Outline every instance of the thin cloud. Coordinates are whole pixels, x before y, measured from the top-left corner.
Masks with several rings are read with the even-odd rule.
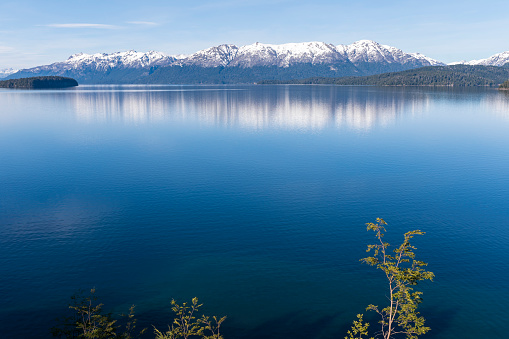
[[[235,8],[255,6],[273,5],[279,3],[292,3],[288,0],[265,0],[254,3],[250,0],[224,0],[226,1],[221,1],[199,5],[192,7],[192,9],[197,10],[209,10],[214,9],[231,8]]]
[[[67,23],[65,24],[52,24],[46,25],[47,27],[62,28],[85,28],[104,29],[114,29],[119,28],[118,26],[105,24],[101,24],[81,23]]]
[[[158,24],[158,23],[146,21],[130,21],[127,23],[137,25],[154,26],[157,26]]]
[[[14,48],[9,46],[4,46],[0,45],[0,53],[6,53],[13,52],[14,50]]]

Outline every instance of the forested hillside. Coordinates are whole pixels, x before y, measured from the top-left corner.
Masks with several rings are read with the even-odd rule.
[[[259,82],[259,84],[325,84],[348,85],[396,86],[460,86],[464,87],[481,86],[497,86],[509,78],[509,67],[483,66],[454,65],[452,66],[441,66],[425,67],[411,70],[360,77],[345,77],[339,78],[315,77],[303,79],[283,81],[276,81],[270,80]]]

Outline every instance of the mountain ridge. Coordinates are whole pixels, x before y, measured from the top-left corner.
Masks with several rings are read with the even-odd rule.
[[[66,65],[70,68],[76,68],[81,65],[96,63],[98,68],[117,67],[133,68],[144,67],[149,67],[157,65],[169,66],[182,65],[197,65],[203,67],[234,66],[248,67],[274,65],[281,67],[286,67],[298,63],[331,63],[339,61],[385,62],[390,63],[396,62],[405,63],[414,59],[423,62],[423,66],[444,64],[418,53],[406,53],[399,49],[386,45],[382,45],[370,40],[361,40],[348,45],[335,45],[317,41],[300,43],[272,44],[256,43],[239,47],[232,44],[224,44],[201,50],[189,55],[169,55],[161,52],[151,51],[144,53],[131,50],[123,52],[87,54],[83,53],[73,54],[65,61],[24,69],[22,71],[53,68]]]
[[[418,53],[407,53],[395,47],[380,44],[371,40],[360,40],[348,45],[335,45],[317,41],[297,43],[273,44],[256,43],[239,47],[232,44],[224,44],[201,50],[189,55],[170,55],[160,52],[152,51],[144,53],[132,50],[123,52],[90,54],[80,53],[74,54],[64,61],[20,70],[13,74],[7,75],[7,79],[31,76],[61,76],[72,77],[83,83],[250,83],[266,79],[281,80],[317,76],[335,77],[352,76],[362,76],[400,71],[429,66],[446,66],[441,62]]]
[[[505,52],[498,53],[491,56],[485,59],[473,60],[465,63],[465,64],[470,65],[494,66],[504,66],[504,65],[509,63],[509,51],[505,51]]]

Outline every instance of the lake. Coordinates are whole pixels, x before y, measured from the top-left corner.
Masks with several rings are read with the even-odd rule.
[[[137,317],[152,338],[152,324],[163,330],[170,321],[170,299],[184,302],[198,296],[206,314],[229,317],[223,325],[225,338],[343,338],[358,313],[363,313],[368,304],[384,305],[386,292],[383,273],[358,261],[375,238],[364,225],[380,217],[388,221],[386,240],[395,245],[402,241],[404,232],[419,228],[427,234],[415,238],[417,258],[427,262],[436,279],[418,286],[424,293],[420,311],[432,329],[425,338],[504,338],[509,332],[507,313],[509,270],[509,95],[490,89],[340,87],[336,86],[82,86],[65,90],[0,90],[0,332],[2,338],[48,338],[56,317],[64,315],[72,294],[95,287],[106,312],[122,313],[135,303]]]

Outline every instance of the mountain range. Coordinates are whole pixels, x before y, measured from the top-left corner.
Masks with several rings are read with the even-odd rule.
[[[240,47],[230,44],[225,44],[202,50],[190,55],[170,55],[154,51],[143,53],[134,51],[91,54],[78,53],[71,56],[65,61],[37,67],[19,70],[0,71],[0,77],[4,74],[7,79],[36,76],[60,76],[71,77],[82,83],[251,83],[266,79],[273,80],[286,80],[318,76],[329,77],[362,76],[400,71],[429,66],[446,66],[443,63],[418,53],[407,53],[397,48],[385,45],[369,40],[361,40],[348,45],[335,45],[321,42],[292,43],[277,45],[257,43]],[[487,65],[502,65],[509,61],[509,52],[504,52],[487,59],[459,63]]]

